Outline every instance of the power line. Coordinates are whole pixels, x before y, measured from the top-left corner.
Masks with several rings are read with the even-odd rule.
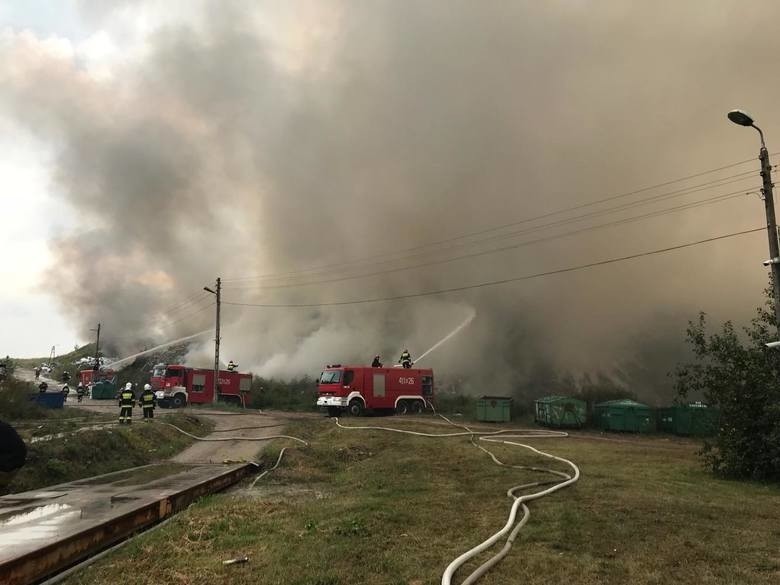
[[[185,298],[166,308],[160,310],[159,312],[163,313],[167,313],[172,312],[195,301],[199,300],[198,297],[205,296],[205,294],[202,290],[197,292]]]
[[[452,247],[481,245],[488,242],[505,240],[552,227],[557,227],[584,220],[611,214],[629,209],[691,194],[743,181],[751,178],[755,171],[749,171],[735,175],[661,194],[637,201],[625,203],[615,207],[593,211],[573,217],[559,219],[548,223],[542,224],[503,234],[499,234],[471,242],[465,242],[439,250],[424,251],[372,263],[373,267],[385,264],[390,264],[404,260],[448,251]],[[292,283],[277,285],[252,284],[245,286],[235,286],[229,287],[235,289],[272,288],[281,288],[301,285],[305,283]],[[310,271],[309,276],[330,272],[331,271]]]
[[[202,291],[201,296],[195,297],[197,299],[184,302],[177,307],[173,309],[159,311],[155,312],[160,316],[174,316],[177,314],[181,314],[188,311],[193,308],[204,305],[202,303],[209,301],[211,297]]]
[[[606,197],[532,217],[444,239],[397,250],[337,263],[317,266],[290,272],[248,276],[229,279],[225,279],[224,282],[235,282],[260,279],[289,277],[335,267],[343,267],[350,264],[366,262],[376,258],[418,250],[424,248],[448,243],[526,223],[582,209],[602,203],[638,194],[734,167],[753,161],[755,159],[747,159],[742,161],[696,173],[661,183]],[[747,171],[739,174],[750,174],[754,171]],[[725,179],[717,179],[709,183],[717,182]]]
[[[169,327],[182,322],[191,318],[213,307],[216,303],[212,301],[209,303],[172,321],[166,322],[165,325]]]
[[[447,258],[422,262],[415,264],[354,275],[343,276],[307,282],[272,285],[255,285],[247,287],[236,287],[232,290],[264,289],[263,290],[294,288],[339,282],[366,278],[449,263],[465,259],[469,259],[521,248],[526,246],[614,226],[650,218],[705,205],[722,202],[733,198],[742,196],[746,193],[741,190],[692,202],[674,207],[650,212],[637,216],[630,217],[566,232],[534,239],[498,248],[469,253]]]
[[[554,270],[505,279],[484,282],[476,284],[401,295],[346,301],[319,303],[260,304],[256,303],[246,303],[227,301],[221,301],[226,305],[269,308],[313,308],[335,306],[353,305],[392,301],[444,294],[500,285],[586,269],[595,267],[673,251],[729,238],[757,232],[765,231],[765,226],[753,229],[740,231],[659,249]]]

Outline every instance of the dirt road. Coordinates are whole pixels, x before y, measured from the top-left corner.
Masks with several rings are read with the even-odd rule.
[[[221,439],[217,441],[197,441],[187,449],[175,456],[172,461],[179,463],[222,463],[226,461],[251,461],[256,460],[267,441],[248,440],[222,440],[227,438],[236,437],[257,439],[284,433],[284,419],[252,410],[248,412],[232,412],[188,407],[181,409],[155,409],[155,423],[164,422],[166,417],[171,414],[190,414],[211,420],[215,425],[215,430],[206,439]],[[118,416],[118,404],[113,400],[94,400],[86,397],[78,404],[75,389],[71,386],[71,391],[66,400],[65,407]],[[17,375],[20,379],[35,382],[33,370],[18,369]],[[136,407],[133,411],[133,420],[135,424],[143,424],[141,409]],[[49,385],[51,391],[58,391],[62,384],[41,376]]]

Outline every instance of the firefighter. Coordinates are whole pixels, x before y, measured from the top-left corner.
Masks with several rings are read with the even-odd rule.
[[[40,376],[41,370],[41,368],[40,367],[36,367],[34,370],[35,376],[35,380],[38,380]]]
[[[132,424],[132,411],[135,399],[131,382],[127,382],[124,389],[120,392],[119,401],[120,411],[119,420],[120,424]]]
[[[40,393],[44,393],[47,392],[48,386],[48,384],[44,381],[40,383],[38,387]]]
[[[411,355],[408,350],[409,349],[404,349],[399,359],[399,363],[405,368],[411,368],[412,364],[413,364],[412,360]]]
[[[232,372],[233,371],[238,367],[238,364],[233,362],[234,361],[230,360],[227,366],[227,370]]]
[[[67,371],[63,371],[61,379],[61,381],[67,383],[70,379],[70,373],[66,370]]]
[[[79,403],[81,403],[86,392],[86,390],[83,384],[84,383],[79,382],[76,392],[77,392],[77,399]]]
[[[144,388],[139,400],[139,406],[141,406],[143,410],[143,414],[144,422],[151,422],[154,417],[154,410],[156,403],[155,395],[150,384],[145,384]]]
[[[377,368],[381,368],[382,366],[381,360],[379,355],[376,355],[373,360],[372,365],[372,367]]]

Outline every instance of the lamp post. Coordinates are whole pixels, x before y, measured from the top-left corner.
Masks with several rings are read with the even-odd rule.
[[[780,329],[780,248],[778,244],[778,238],[773,196],[773,185],[771,177],[771,166],[768,151],[766,147],[762,130],[754,124],[754,120],[749,114],[742,110],[731,110],[727,115],[730,121],[741,126],[752,127],[758,131],[761,143],[759,158],[761,165],[761,174],[763,182],[762,193],[764,197],[769,245],[770,259],[765,263],[771,267],[774,302],[774,313],[775,323]]]

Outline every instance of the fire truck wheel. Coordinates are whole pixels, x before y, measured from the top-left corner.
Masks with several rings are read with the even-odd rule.
[[[396,413],[400,415],[403,415],[408,414],[409,410],[409,405],[406,400],[403,400],[399,401],[396,407]]]
[[[353,416],[361,416],[364,410],[362,401],[356,398],[349,403],[349,413]]]
[[[419,400],[414,400],[411,405],[411,412],[414,414],[419,414],[422,412],[423,408],[422,402]]]
[[[338,417],[339,413],[339,409],[340,408],[331,406],[327,408],[327,412],[329,417]]]
[[[180,408],[186,406],[186,398],[181,394],[176,394],[173,398],[173,407],[176,408]]]

